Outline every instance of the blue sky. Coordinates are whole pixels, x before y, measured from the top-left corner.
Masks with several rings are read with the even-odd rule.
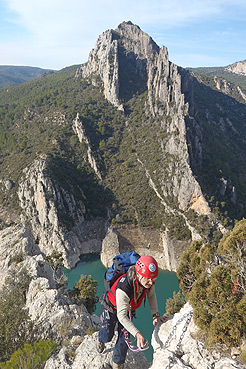
[[[211,66],[224,66],[246,59],[246,0],[120,0],[37,0],[0,0],[0,65],[24,65],[55,69],[86,62],[90,51],[94,46],[98,36],[107,29],[114,29],[123,21],[131,21],[152,37],[159,46],[165,45],[168,49],[170,60],[176,64],[184,67]]]

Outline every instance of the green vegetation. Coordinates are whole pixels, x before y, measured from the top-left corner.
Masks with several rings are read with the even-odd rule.
[[[83,144],[79,141],[72,128],[72,123],[78,112],[84,125],[100,169],[104,170],[104,162],[100,158],[98,148],[99,144],[113,135],[116,129],[115,138],[107,148],[112,151],[116,151],[119,143],[121,126],[121,114],[105,100],[99,88],[94,87],[83,80],[75,79],[73,73],[60,72],[47,76],[37,81],[31,82],[18,86],[0,89],[0,168],[2,176],[10,176],[14,182],[18,182],[22,174],[22,170],[41,154],[46,154],[48,158],[47,165],[47,173],[56,179],[57,184],[73,193],[76,200],[85,203],[86,207],[85,217],[98,216],[106,216],[107,208],[111,203],[110,192],[101,185],[87,161],[87,153]],[[0,195],[5,206],[15,207],[14,198],[10,192],[6,193],[2,192]],[[67,212],[60,213],[60,219],[69,230],[74,220],[69,218]]]
[[[25,343],[33,343],[35,333],[32,322],[29,317],[28,312],[25,308],[25,294],[30,282],[30,278],[27,271],[23,270],[19,273],[13,273],[7,277],[3,286],[0,292],[0,343],[1,341],[0,350],[0,361],[7,361],[13,353],[19,348],[23,347]]]
[[[96,309],[96,305],[99,299],[96,295],[98,282],[92,279],[91,275],[84,275],[82,274],[79,281],[77,283],[70,292],[71,297],[76,299],[85,306],[90,314],[92,314]]]
[[[191,233],[186,224],[185,223],[184,218],[180,215],[176,215],[175,218],[172,216],[169,217],[169,220],[170,228],[168,232],[169,236],[172,237],[177,238],[175,239],[180,240],[187,241],[191,239]]]
[[[42,369],[45,363],[52,354],[57,348],[57,344],[51,339],[47,341],[41,340],[37,343],[35,341],[33,345],[27,344],[24,345],[23,349],[19,349],[13,353],[9,361],[0,364],[0,369]]]
[[[9,88],[7,94],[5,89],[0,90],[1,122],[3,140],[1,146],[0,167],[2,175],[8,175],[13,181],[18,183],[23,169],[39,155],[44,154],[48,155],[47,166],[47,175],[51,177],[55,183],[73,195],[77,203],[82,201],[85,205],[85,217],[107,216],[107,209],[111,207],[113,222],[118,223],[130,223],[160,228],[166,216],[164,208],[160,208],[159,201],[153,189],[150,188],[144,167],[139,163],[138,158],[144,162],[148,170],[152,172],[158,169],[161,164],[161,152],[159,146],[152,143],[162,134],[162,129],[153,119],[147,116],[144,107],[147,97],[146,93],[134,96],[126,102],[125,108],[129,123],[126,128],[126,118],[108,102],[104,98],[99,88],[82,79],[74,79],[74,74],[64,70],[45,77],[40,80]],[[99,181],[94,172],[88,164],[86,146],[84,142],[80,143],[72,128],[72,122],[78,113],[88,138],[99,169],[103,177],[103,182]],[[61,209],[58,205],[59,220],[69,231],[75,222],[69,214],[68,209]],[[5,205],[11,207],[16,206],[11,193],[4,192],[0,194]],[[176,158],[164,158],[169,162]],[[159,181],[155,182],[161,192]],[[146,84],[142,81],[142,88]],[[145,147],[152,147],[146,151]]]
[[[245,318],[246,298],[246,280],[245,276],[246,260],[246,220],[244,219],[236,224],[232,232],[225,235],[221,240],[218,247],[210,244],[203,245],[202,242],[193,242],[183,255],[177,274],[180,282],[180,286],[183,293],[194,308],[194,320],[198,327],[199,327],[207,333],[207,344],[211,345],[217,342],[226,344],[228,346],[238,346],[246,333],[246,322]]]
[[[174,290],[173,294],[173,298],[170,298],[166,300],[166,311],[165,315],[168,316],[173,315],[178,312],[180,311],[180,310],[183,306],[185,302],[185,300],[180,291],[177,294]]]

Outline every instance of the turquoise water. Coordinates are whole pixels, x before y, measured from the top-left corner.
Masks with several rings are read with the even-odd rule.
[[[104,283],[104,274],[106,269],[101,263],[99,255],[94,255],[90,254],[82,257],[80,262],[78,262],[75,268],[71,270],[63,270],[68,278],[68,289],[72,289],[79,279],[81,274],[87,275],[91,275],[94,280],[97,280],[98,284],[97,292],[97,296],[101,296],[105,290]],[[177,276],[174,272],[164,271],[160,270],[156,284],[156,292],[158,303],[159,311],[162,316],[165,312],[166,299],[173,297],[173,291],[178,292],[179,288]],[[133,322],[143,335],[151,343],[151,337],[153,332],[152,317],[147,300],[146,302],[146,306],[142,305],[137,311],[137,319]],[[145,352],[146,358],[150,361],[152,361],[153,351],[151,345],[150,348]],[[100,317],[101,311],[101,306],[98,302],[95,313]]]

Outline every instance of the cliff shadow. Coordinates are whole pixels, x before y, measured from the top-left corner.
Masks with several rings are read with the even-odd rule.
[[[119,82],[120,86],[119,91],[119,97],[121,101],[126,102],[132,98],[136,94],[141,94],[147,90],[147,82],[148,78],[147,71],[147,59],[141,59],[133,52],[128,52],[127,54],[125,48],[120,44],[118,49],[119,65]]]

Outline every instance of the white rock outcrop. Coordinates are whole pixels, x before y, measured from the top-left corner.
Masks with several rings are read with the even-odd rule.
[[[0,231],[0,289],[4,282],[5,278],[9,272],[16,269],[25,258],[30,258],[35,255],[39,255],[40,251],[39,247],[35,243],[33,238],[31,234],[22,224],[17,224],[12,226],[7,227]],[[32,270],[30,267],[28,270]]]
[[[112,227],[110,227],[107,232],[102,244],[102,250],[100,254],[101,261],[106,268],[109,268],[112,264],[112,260],[116,255],[120,254],[120,248],[118,236],[117,232],[114,231]]]
[[[41,327],[41,337],[45,339],[49,337],[53,338],[57,342],[62,341],[66,336],[66,339],[71,339],[72,337],[77,335],[84,336],[87,329],[93,326],[92,318],[83,305],[77,305],[71,301],[68,297],[61,293],[55,288],[51,288],[49,280],[46,278],[41,277],[32,280],[29,287],[26,299],[26,307],[28,308],[30,316],[37,326]]]
[[[209,352],[204,346],[202,342],[194,338],[195,334],[198,330],[192,319],[193,309],[187,302],[186,305],[176,314],[165,323],[156,327],[152,337],[152,345],[154,349],[154,355],[151,369],[157,369],[161,368],[170,369],[243,369],[243,365],[242,365],[228,357],[223,357],[223,354],[217,351]]]
[[[58,291],[57,276],[56,271],[48,263],[45,259],[39,248],[35,243],[30,233],[23,227],[23,226],[18,225],[6,228],[0,232],[0,288],[11,271],[18,272],[26,270],[31,279],[29,286],[26,292],[26,304],[30,317],[38,328],[39,336],[44,339],[53,338],[57,342],[61,342],[64,338],[71,339],[77,336],[84,337],[88,328],[90,329],[95,326],[99,325],[99,318],[95,316],[91,316],[83,305],[77,305],[66,295]],[[58,283],[62,282],[62,271],[60,270]]]
[[[69,349],[63,348],[60,350],[58,354],[54,355],[47,361],[44,369],[108,369],[112,368],[112,353],[115,342],[115,337],[111,342],[106,344],[106,348],[102,354],[99,354],[96,349],[96,340],[99,333],[95,333],[89,336],[85,336],[82,342],[78,348],[74,352],[73,356],[74,356],[73,360],[69,359],[67,353]],[[128,351],[125,365],[125,369],[135,369],[139,368],[146,369],[150,367],[150,363],[146,359],[143,353],[135,353]]]
[[[85,133],[85,131],[83,127],[83,125],[79,118],[79,114],[78,113],[74,121],[73,122],[73,129],[74,131],[77,135],[80,143],[82,142],[85,144],[88,158],[89,163],[97,176],[101,181],[102,179],[102,178],[96,163],[96,161],[93,155],[91,147],[88,139]]]

